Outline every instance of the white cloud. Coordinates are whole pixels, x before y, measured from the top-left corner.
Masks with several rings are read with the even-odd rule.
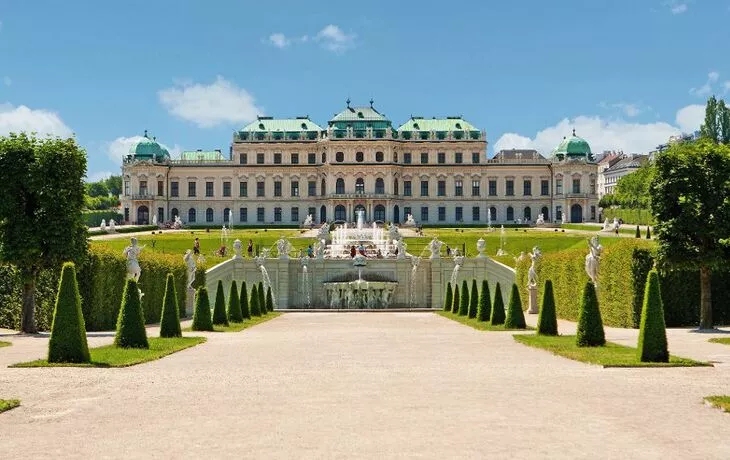
[[[688,7],[686,3],[678,3],[672,2],[670,5],[670,9],[673,15],[681,14],[687,11]]]
[[[188,83],[183,84],[177,83],[172,87],[158,91],[159,100],[169,113],[181,119],[194,122],[200,127],[207,128],[225,124],[230,124],[248,122],[255,119],[257,115],[262,113],[262,109],[255,105],[253,96],[244,89],[218,76],[214,82],[208,85]]]
[[[143,136],[132,136],[130,137],[119,137],[112,141],[107,143],[106,146],[107,156],[116,164],[121,164],[122,158],[126,156],[133,145],[143,139]],[[173,159],[178,157],[182,150],[182,149],[177,143],[172,148],[161,142],[160,143],[161,146],[167,149]]]
[[[95,172],[91,172],[87,174],[87,178],[86,182],[97,182],[101,180],[109,178],[113,173],[109,171],[99,171]]]
[[[8,76],[4,76],[3,79],[3,84],[7,86],[11,86],[12,85],[12,81],[10,77]]]
[[[40,135],[52,135],[64,137],[69,137],[73,135],[72,130],[63,121],[57,113],[44,109],[32,109],[23,105],[17,107],[7,103],[5,104],[0,104],[0,135],[5,135],[11,132],[35,132]]]
[[[516,133],[505,133],[494,143],[494,151],[516,148],[521,149],[530,148],[535,149],[544,155],[548,155],[561,141],[563,137],[571,134],[572,129],[576,129],[576,134],[589,142],[594,153],[599,153],[605,150],[622,150],[628,153],[645,153],[653,150],[656,146],[666,142],[670,137],[685,132],[691,132],[698,129],[704,118],[704,106],[698,105],[689,105],[677,111],[675,125],[666,122],[638,123],[630,122],[620,119],[606,119],[596,116],[579,116],[572,119],[566,118],[551,126],[537,132],[534,137],[529,137]]]
[[[328,50],[337,53],[341,53],[354,46],[355,34],[345,34],[337,25],[329,24],[319,31],[315,37],[315,40],[321,42],[323,47]]]
[[[723,94],[727,94],[730,90],[730,81],[725,81],[723,84],[723,89],[724,87]]]
[[[291,42],[284,34],[280,33],[275,33],[270,35],[268,39],[269,43],[274,46],[281,49],[285,48],[289,46]]]
[[[719,73],[715,71],[708,72],[707,82],[703,85],[698,88],[693,87],[689,91],[690,94],[695,95],[699,97],[705,97],[711,94],[713,90],[713,85],[718,81],[719,77]]]

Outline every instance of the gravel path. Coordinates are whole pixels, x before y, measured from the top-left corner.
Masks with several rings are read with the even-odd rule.
[[[15,344],[0,350],[0,395],[22,399],[22,406],[0,416],[1,458],[441,458],[730,458],[730,417],[701,403],[703,395],[730,394],[730,366],[723,362],[714,368],[645,369],[604,369],[567,360],[514,342],[510,333],[480,332],[430,313],[292,313],[240,333],[208,334],[209,342],[157,361],[125,369],[8,369],[6,364],[43,356],[47,339],[35,337],[0,337]],[[683,350],[707,353],[730,362],[730,347],[704,345],[707,337],[680,331],[670,343],[686,341]],[[94,345],[111,341],[109,334],[91,339]]]

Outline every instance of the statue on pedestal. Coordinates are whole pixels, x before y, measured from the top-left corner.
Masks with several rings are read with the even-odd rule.
[[[184,255],[183,258],[186,264],[187,270],[187,289],[193,289],[192,285],[195,279],[196,270],[197,268],[195,260],[192,253],[192,250],[188,249]]]
[[[130,240],[130,246],[128,246],[123,250],[123,254],[127,259],[127,278],[134,279],[137,283],[142,272],[138,260],[139,255],[144,246],[138,246],[136,238],[132,237]]]
[[[541,251],[537,246],[533,248],[532,253],[530,253],[531,265],[528,271],[528,287],[532,288],[536,287],[538,282],[536,270],[536,265],[539,260],[541,256]]]
[[[431,252],[431,259],[436,259],[440,258],[440,250],[443,244],[443,242],[442,242],[435,237],[434,237],[431,242],[430,242],[428,247]]]
[[[481,238],[477,241],[476,245],[478,253],[478,257],[480,258],[484,258],[485,257],[484,252],[486,248],[486,244],[485,239]]]
[[[236,239],[233,244],[234,254],[235,255],[231,258],[234,259],[242,259],[242,254],[241,256],[242,248],[242,244],[240,240]]]
[[[599,270],[600,258],[603,248],[600,244],[597,236],[594,236],[588,241],[590,253],[586,256],[585,265],[585,269],[589,277],[595,286],[599,286],[597,281]]]

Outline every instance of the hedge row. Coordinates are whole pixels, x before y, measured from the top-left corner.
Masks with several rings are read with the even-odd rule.
[[[654,220],[650,210],[646,209],[615,208],[614,208],[608,208],[603,210],[603,219],[607,218],[612,222],[614,218],[623,219],[624,224],[654,225]]]
[[[89,227],[96,227],[100,226],[102,219],[108,224],[111,219],[114,219],[118,225],[123,219],[123,215],[118,212],[110,210],[89,210],[82,212],[82,217],[85,224]]]
[[[645,285],[648,273],[654,265],[655,247],[645,240],[625,239],[603,250],[598,281],[598,299],[604,325],[618,327],[639,327]],[[588,279],[584,266],[588,249],[587,244],[585,249],[577,249],[545,254],[537,268],[539,280],[551,279],[554,289],[557,317],[575,322],[578,318],[582,288]],[[698,271],[659,271],[665,318],[667,327],[694,326],[699,324],[700,283]],[[715,273],[712,280],[713,317],[715,324],[730,324],[730,306],[726,301],[730,296],[730,273]],[[527,309],[527,272],[531,262],[526,259],[517,263],[517,283],[523,299],[523,309]],[[539,284],[539,294],[541,297],[544,282]]]

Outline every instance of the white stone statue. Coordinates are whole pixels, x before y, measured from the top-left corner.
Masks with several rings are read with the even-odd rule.
[[[476,245],[478,253],[478,257],[480,258],[484,258],[485,257],[484,252],[486,248],[486,243],[484,239],[480,237],[477,241]]]
[[[324,240],[326,241],[329,237],[329,225],[325,222],[319,229],[317,237],[318,240]]]
[[[600,258],[603,248],[600,244],[597,236],[594,236],[588,241],[590,253],[586,256],[585,267],[587,274],[595,286],[599,286],[597,281],[599,270]]]
[[[108,231],[113,233],[116,231],[115,227],[116,225],[116,221],[115,223],[114,219],[111,219],[109,223]]]
[[[303,223],[303,226],[306,227],[311,227],[313,223],[313,219],[312,214],[308,214],[305,219]]]
[[[181,219],[177,214],[174,219],[173,229],[178,229],[178,230],[182,228],[182,223]]]
[[[105,219],[102,219],[101,223],[100,224],[100,230],[106,232],[107,228],[107,224]]]
[[[619,229],[620,228],[620,224],[617,218],[615,217],[614,216],[613,223],[613,229],[614,231]]]
[[[462,267],[464,262],[465,257],[460,255],[458,255],[458,252],[459,251],[455,252],[455,256],[453,258],[455,264],[455,268],[458,267]]]
[[[397,254],[396,258],[399,259],[405,259],[406,255],[407,245],[402,239],[400,239],[396,241]]]
[[[539,260],[541,256],[541,252],[539,248],[535,246],[530,254],[531,261],[531,265],[528,271],[528,287],[533,288],[537,286],[538,280],[537,281],[536,265]]]
[[[536,225],[539,226],[544,225],[545,223],[544,219],[544,215],[541,213],[540,213],[536,221]]]
[[[242,248],[242,242],[238,239],[236,239],[233,244],[234,255],[233,255],[232,259],[242,259],[242,254],[241,256]]]
[[[314,246],[314,249],[316,256],[317,259],[320,260],[324,259],[325,253],[326,243],[325,245],[325,240],[321,240],[317,242],[316,242]]]
[[[152,225],[157,225],[157,217],[158,216],[154,215],[152,217]]]
[[[610,223],[608,218],[606,218],[603,225],[602,231],[612,231],[613,228],[612,227],[611,223]]]
[[[514,259],[516,263],[520,263],[521,261],[525,259],[526,255],[524,251],[521,251],[519,255],[520,256],[515,257]]]
[[[416,223],[414,219],[412,214],[408,213],[406,221],[404,225],[409,226],[416,226]]]
[[[401,236],[398,230],[398,227],[394,224],[390,224],[389,229],[389,239],[392,240],[397,240],[401,239]]]
[[[127,277],[138,281],[141,274],[141,268],[138,261],[139,255],[144,246],[138,246],[136,238],[132,237],[130,240],[130,245],[123,250],[123,254],[127,259]]]
[[[192,250],[188,249],[184,255],[183,258],[186,264],[187,270],[187,289],[192,289],[192,285],[195,279],[196,269],[197,268],[194,256],[193,255]]]
[[[288,240],[284,239],[285,238],[280,238],[276,243],[277,250],[279,259],[289,259],[288,254],[291,250],[292,247]]]
[[[435,236],[429,244],[429,247],[428,247],[431,252],[431,259],[436,259],[440,258],[440,251],[443,244],[443,242],[439,241]]]

